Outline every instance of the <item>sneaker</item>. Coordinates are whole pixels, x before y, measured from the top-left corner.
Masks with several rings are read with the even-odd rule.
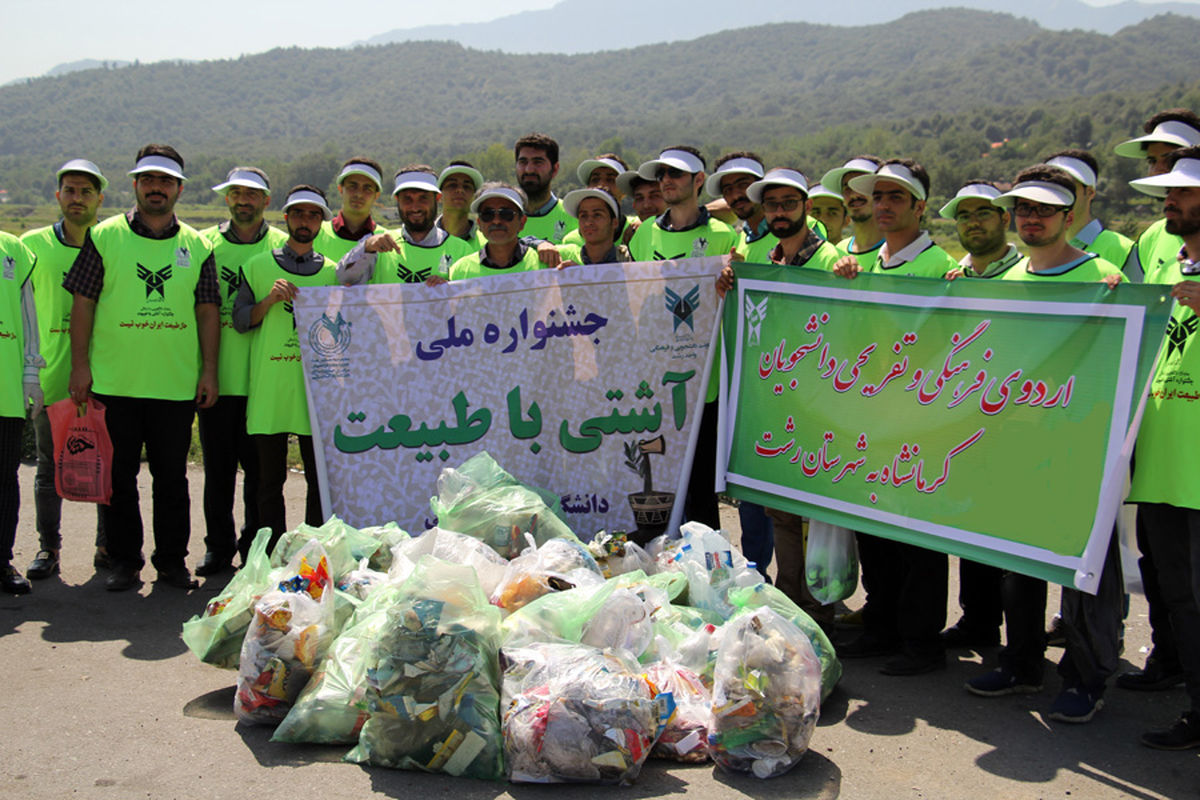
[[[1118,687],[1128,690],[1149,692],[1169,690],[1185,682],[1181,667],[1177,664],[1168,665],[1157,659],[1152,652],[1142,670],[1135,670],[1119,675],[1115,682]]]
[[[1091,720],[1097,711],[1103,707],[1104,701],[1100,693],[1093,693],[1082,687],[1072,687],[1062,691],[1054,701],[1048,714],[1049,718],[1060,722],[1077,723],[1085,723]]]
[[[58,551],[40,550],[27,569],[26,576],[31,579],[38,580],[47,578],[60,572],[60,563]]]
[[[978,696],[987,697],[994,697],[1015,694],[1032,694],[1042,691],[1043,687],[1042,683],[1029,682],[1020,680],[1017,676],[1005,668],[1001,667],[967,681],[964,686],[967,691]]]
[[[1164,729],[1153,730],[1143,734],[1140,740],[1142,744],[1152,748],[1166,750],[1182,750],[1200,747],[1200,712],[1190,711],[1185,713],[1169,727]]]
[[[32,586],[28,580],[17,570],[9,564],[0,565],[0,591],[10,594],[17,595],[27,594],[32,590]]]
[[[1050,627],[1045,633],[1046,643],[1047,647],[1065,647],[1066,643],[1065,625],[1060,615],[1056,614],[1053,618]]]

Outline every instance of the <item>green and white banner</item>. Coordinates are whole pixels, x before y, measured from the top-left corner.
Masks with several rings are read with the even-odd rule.
[[[719,316],[715,286],[719,257],[649,264],[606,265],[506,274],[437,286],[391,285],[302,289],[294,304],[325,509],[358,527],[394,521],[414,533],[434,524],[429,507],[440,471],[485,450],[522,483],[549,490],[560,498],[565,521],[584,539],[601,530],[649,530],[678,525]]]
[[[954,281],[862,275],[851,281],[818,271],[739,264],[737,288],[727,299],[724,335],[732,377],[724,388],[721,440],[729,492],[735,496],[852,528],[1094,591],[1117,509],[1147,382],[1170,309],[1163,287],[1124,284],[1111,291],[1102,284],[1006,282],[963,279]]]

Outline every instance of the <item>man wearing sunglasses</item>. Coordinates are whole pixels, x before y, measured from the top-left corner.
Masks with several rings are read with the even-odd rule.
[[[699,193],[705,182],[706,162],[696,148],[681,145],[663,149],[657,158],[641,165],[638,170],[639,177],[657,182],[667,209],[660,217],[641,225],[628,245],[634,261],[658,261],[729,254],[735,250],[737,235],[729,225],[713,217],[699,202]],[[701,420],[701,429],[686,497],[684,515],[687,520],[700,522],[715,529],[720,528],[719,504],[714,490],[715,478],[718,375],[714,367],[707,392],[705,408]]]
[[[1072,222],[1075,193],[1073,177],[1057,166],[1037,165],[1019,172],[1010,191],[995,198],[995,205],[1012,210],[1018,233],[1029,254],[1001,276],[1004,281],[1061,282],[1104,282],[1112,288],[1125,279],[1117,266],[1070,244],[1067,234]],[[1118,666],[1123,586],[1116,535],[1114,531],[1095,596],[1064,586],[1062,590],[1062,618],[1066,642],[1058,668],[1063,685],[1048,714],[1050,719],[1073,723],[1087,723],[1102,706],[1106,682]],[[1002,594],[1007,636],[1006,646],[999,654],[1000,667],[968,681],[965,688],[974,695],[987,697],[1040,692],[1045,648],[1044,626],[1047,586],[1043,580],[1008,571],[1003,578]]]
[[[528,246],[521,238],[521,231],[526,222],[525,208],[528,201],[522,189],[498,182],[491,182],[483,185],[472,202],[470,210],[477,215],[477,223],[488,243],[481,249],[458,260],[450,267],[449,280],[458,280],[483,277],[509,272],[528,271],[542,268],[542,263],[535,248]],[[440,276],[431,276],[427,283],[434,286],[445,281]]]

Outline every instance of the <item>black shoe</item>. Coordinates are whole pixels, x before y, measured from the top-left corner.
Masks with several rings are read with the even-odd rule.
[[[1163,691],[1168,690],[1184,682],[1184,678],[1181,668],[1177,665],[1165,665],[1152,655],[1147,660],[1144,669],[1131,671],[1118,676],[1115,682],[1117,686],[1123,689],[1137,691]]]
[[[201,563],[195,568],[195,575],[201,577],[207,577],[221,574],[227,572],[232,571],[232,557],[221,558],[208,551],[203,558]]]
[[[900,649],[900,644],[898,640],[886,638],[871,632],[866,632],[855,639],[835,649],[838,656],[842,658],[867,658],[896,654]]]
[[[895,676],[913,676],[927,673],[946,668],[946,659],[945,654],[919,656],[908,653],[902,653],[887,661],[879,670],[880,674]]]
[[[949,648],[969,648],[998,646],[1000,642],[1000,635],[998,629],[994,629],[982,631],[962,625],[961,622],[941,632],[940,637],[944,645]]]
[[[22,595],[31,592],[32,586],[28,580],[9,564],[0,565],[0,591],[10,594],[17,595]]]
[[[106,551],[97,548],[94,555],[93,562],[94,568],[99,569],[113,569],[113,561]]]
[[[1168,728],[1150,731],[1142,735],[1140,740],[1142,744],[1156,749],[1169,750],[1182,750],[1200,747],[1200,713],[1190,711],[1185,713]]]
[[[141,585],[140,570],[131,566],[120,564],[112,566],[112,571],[105,581],[106,591],[119,592],[127,591]]]
[[[1066,647],[1066,636],[1065,625],[1061,616],[1056,614],[1053,618],[1050,627],[1045,633],[1046,643],[1047,647]]]
[[[58,551],[40,550],[25,572],[28,578],[38,580],[47,578],[60,572],[60,563]]]
[[[172,587],[187,590],[196,589],[199,585],[197,581],[192,578],[191,573],[183,566],[164,570],[159,570],[156,582],[165,584]]]

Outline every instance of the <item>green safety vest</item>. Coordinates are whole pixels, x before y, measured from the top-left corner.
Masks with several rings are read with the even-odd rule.
[[[1196,341],[1200,320],[1192,310],[1176,303],[1168,324],[1165,343],[1159,354],[1137,439],[1131,487],[1127,503],[1164,503],[1184,508],[1200,509],[1200,481],[1196,481],[1197,456],[1194,445],[1196,439],[1187,432],[1198,432],[1197,423],[1200,419],[1200,348]],[[1173,284],[1196,276],[1183,276],[1176,261],[1159,269],[1159,283]]]
[[[461,280],[517,272],[538,270],[544,267],[535,248],[529,247],[520,261],[510,267],[498,268],[487,266],[481,263],[482,250],[474,252],[460,259],[451,266],[449,274],[449,280]]]
[[[563,237],[569,232],[575,230],[578,226],[578,221],[567,212],[561,199],[558,200],[548,213],[538,216],[527,214],[525,225],[520,233],[521,237],[533,236],[557,244],[562,243]]]
[[[35,270],[36,256],[14,235],[0,231],[0,373],[5,379],[0,380],[0,417],[24,419],[26,415],[23,390],[24,360],[24,336],[21,303],[22,288]],[[15,458],[13,477],[15,483]]]
[[[357,245],[359,240],[344,239],[336,234],[333,229],[330,221],[323,221],[319,232],[312,244],[314,250],[324,256],[335,264],[339,261]],[[377,224],[373,231],[363,237],[379,234],[386,232],[383,227]]]
[[[202,265],[211,253],[207,240],[189,226],[180,222],[178,234],[168,239],[152,239],[134,234],[125,215],[120,213],[91,228],[90,239],[104,262],[103,288],[96,304],[89,357],[95,393],[142,398],[180,401],[194,399],[201,366],[195,295]]]
[[[1056,274],[1039,273],[1028,271],[1029,259],[1026,255],[1002,275],[997,277],[1003,280],[1028,281],[1077,282],[1097,282],[1106,276],[1114,274],[1120,275],[1125,279],[1119,267],[1097,256],[1082,262],[1065,272]]]
[[[585,242],[577,227],[577,219],[576,222],[576,228],[570,231],[563,237],[562,244],[567,245],[574,245],[582,247]],[[626,233],[629,229],[632,223],[632,218],[627,216],[625,219],[625,223],[619,236],[616,243],[622,242]]]
[[[406,283],[422,283],[427,277],[436,276],[448,279],[451,265],[476,250],[471,243],[449,234],[442,243],[434,247],[426,247],[414,244],[404,239],[402,228],[390,233],[399,246],[399,251],[383,252],[377,254],[375,268],[370,283],[375,284]]]
[[[23,233],[20,240],[36,255],[38,267],[31,276],[38,321],[40,353],[46,363],[39,376],[46,406],[67,397],[71,365],[69,328],[74,296],[62,287],[62,281],[81,249],[63,243],[56,234],[53,225]]]
[[[223,396],[247,396],[249,388],[249,362],[252,336],[235,331],[232,321],[232,310],[241,282],[242,267],[250,258],[284,245],[288,238],[287,234],[271,226],[258,242],[246,244],[231,242],[222,235],[216,225],[200,232],[212,246],[221,297],[220,312],[220,344],[218,366],[219,393]]]
[[[642,224],[629,243],[630,252],[635,261],[656,261],[728,254],[737,242],[737,235],[729,225],[713,217],[709,217],[703,224],[681,231],[667,231],[661,227],[658,220]]]
[[[848,255],[854,256],[858,261],[862,271],[872,271],[878,254],[882,247],[884,242],[882,238],[872,247],[861,252],[851,252],[850,247],[856,242],[852,235],[850,238],[841,240],[836,246],[843,256]]]
[[[1115,231],[1104,229],[1097,236],[1090,245],[1074,244],[1080,249],[1093,253],[1112,264],[1120,265],[1124,264],[1134,244],[1132,240]]]
[[[269,308],[258,327],[250,332],[249,389],[247,405],[247,434],[291,433],[308,436],[312,434],[298,336],[307,332],[297,331],[291,302],[277,302]],[[267,297],[277,279],[286,279],[298,287],[330,286],[335,284],[335,263],[326,257],[324,266],[314,275],[297,275],[280,267],[272,252],[264,252],[250,259],[242,266],[243,278],[257,302]]]
[[[937,245],[932,245],[921,252],[915,258],[895,267],[887,267],[883,266],[881,254],[882,247],[875,252],[875,257],[871,271],[875,273],[902,276],[929,277],[943,278],[947,272],[959,266],[956,261]]]
[[[1171,280],[1172,268],[1177,262],[1178,253],[1183,246],[1182,237],[1165,231],[1166,220],[1161,218],[1144,231],[1137,241],[1137,249],[1138,257],[1143,269],[1145,283],[1175,283],[1178,279]],[[1160,271],[1164,273],[1161,277]]]

